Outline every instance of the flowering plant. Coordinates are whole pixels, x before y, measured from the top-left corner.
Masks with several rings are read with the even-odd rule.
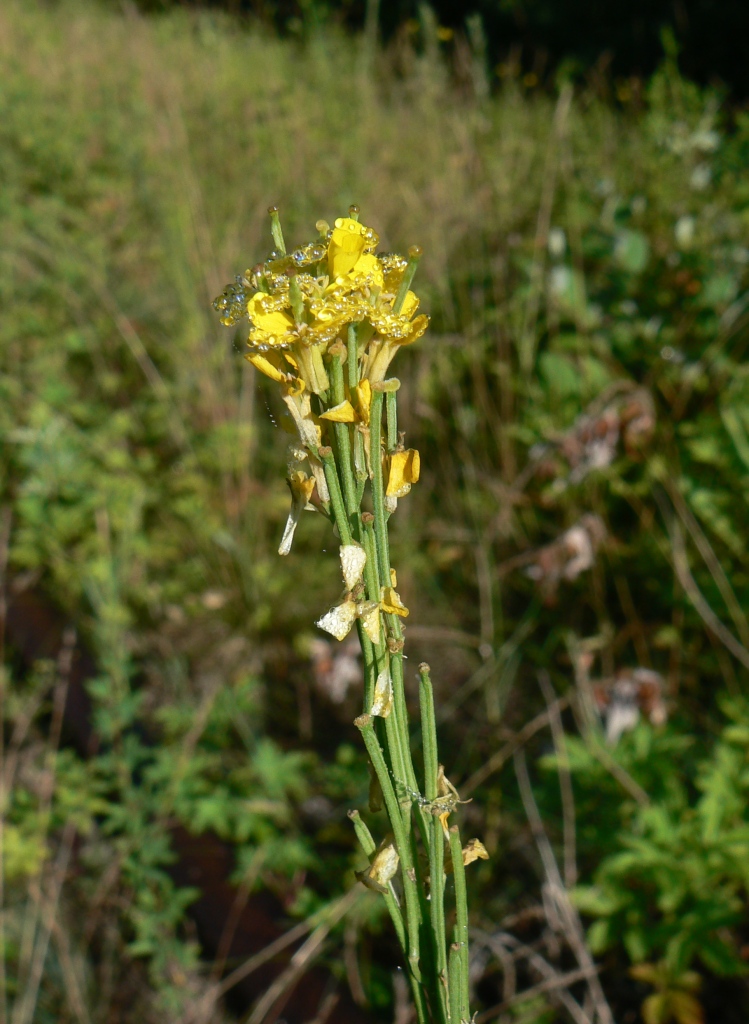
[[[363,714],[356,719],[374,771],[369,810],[385,808],[391,829],[378,846],[357,810],[349,813],[370,865],[357,876],[365,886],[383,895],[407,963],[412,995],[419,1023],[459,1024],[468,1021],[468,933],[464,865],[488,854],[477,839],[462,847],[458,827],[447,823],[461,801],[438,759],[434,704],[429,665],[420,665],[419,682],[424,778],[422,794],[412,760],[404,676],[404,632],[402,622],[409,613],[397,590],[397,577],[390,560],[387,520],[420,477],[419,451],[406,448],[397,424],[398,378],[385,376],[399,348],[419,340],[429,325],[411,285],[422,251],[412,246],[407,257],[377,253],[378,235],[359,221],[359,208],[351,206],[348,217],[317,223],[318,239],[287,253],[277,208],[270,210],[275,251],[228,287],[213,303],[225,326],[249,318],[248,361],[277,383],[298,431],[287,458],[291,508],[278,553],[288,555],[302,510],[318,511],[332,521],[340,539],[340,561],[344,590],[341,600],[316,623],[340,641],[357,626],[364,663]],[[445,899],[448,872],[454,877],[454,923],[449,951]]]

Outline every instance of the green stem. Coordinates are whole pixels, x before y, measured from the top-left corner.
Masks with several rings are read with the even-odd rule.
[[[430,880],[430,921],[435,951],[436,968],[440,992],[439,1005],[443,1021],[447,1021],[449,1014],[445,990],[448,980],[445,913],[444,908],[444,850],[445,844],[441,821],[436,817],[432,817],[431,824],[432,837],[429,852]]]
[[[383,391],[374,390],[372,396],[370,423],[370,453],[372,472],[372,497],[375,520],[374,524],[378,553],[378,564],[382,585],[390,586],[390,564],[387,522],[384,505],[384,487],[382,463],[382,421]]]
[[[408,785],[416,793],[420,792],[412,760],[410,745],[410,734],[406,701],[403,669],[402,634],[399,622],[397,622],[398,638],[396,642],[400,649],[391,652],[391,674],[393,682],[394,702],[394,711],[402,731],[405,735],[405,762],[404,766]],[[417,803],[416,812],[419,829],[425,849],[429,850],[431,842],[431,834],[428,814],[421,805]],[[396,620],[398,616],[387,616]],[[395,646],[391,640],[388,646]]]
[[[396,450],[398,444],[397,423],[397,392],[387,392],[386,399],[387,448],[387,452],[391,453]]]
[[[423,662],[419,667],[420,681],[419,693],[420,697],[420,708],[422,724],[422,738],[425,781],[425,796],[428,801],[433,801],[437,798],[438,774],[439,769],[438,762],[436,727],[432,684],[430,677],[430,666]]]
[[[348,379],[349,390],[352,394],[359,382],[358,371],[358,354],[357,325],[352,323],[348,325],[347,334],[347,357]]]
[[[422,254],[422,249],[418,246],[411,246],[408,251],[409,259],[402,278],[400,284],[393,308],[394,314],[399,314],[401,311]]]
[[[460,966],[459,973],[459,1021],[469,1021],[469,959],[468,934],[467,893],[460,835],[458,825],[452,825],[449,830],[449,838],[455,888],[456,912],[455,935]]]
[[[461,964],[459,947],[457,943],[453,943],[450,948],[449,961],[449,1003],[451,1024],[463,1024],[463,1020],[468,1021],[467,1016],[465,1019],[461,1017],[460,998],[461,978],[460,980]]]
[[[350,545],[352,541],[350,526],[346,513],[335,461],[332,449],[326,446],[318,448],[318,455],[323,464],[324,473],[330,494],[334,518],[343,545]]]
[[[364,663],[364,690],[363,709],[365,713],[371,708],[374,698],[374,689],[377,672],[374,647],[362,624],[361,620],[357,620],[357,627]]]
[[[363,537],[363,544],[367,558],[365,565],[364,574],[365,583],[368,599],[380,603],[380,589],[381,583],[378,568],[377,546],[374,531],[374,515],[365,511],[362,515]],[[385,624],[380,622],[383,629]]]
[[[333,425],[338,455],[338,470],[342,483],[346,510],[351,528],[358,537],[360,535],[358,511],[360,503],[357,499],[357,490],[353,472],[351,453],[351,441],[348,424],[335,422]],[[330,365],[330,378],[334,405],[338,405],[345,401],[343,370],[339,356],[333,356]]]
[[[400,808],[380,745],[375,734],[372,717],[368,715],[361,715],[354,723],[360,730],[371,762],[379,780],[400,858],[406,907],[406,917],[408,937],[408,960],[411,971],[417,979],[421,980],[419,961],[420,955],[420,935],[421,915],[412,853],[409,839],[404,826]]]
[[[450,1011],[447,995],[448,979],[444,901],[445,890],[444,877],[444,835],[441,821],[432,815],[428,827],[431,840],[427,843],[430,863],[430,918],[439,996],[439,1004],[444,1020],[449,1019]],[[420,682],[419,688],[425,785],[425,796],[428,801],[434,801],[438,795],[438,776],[439,770],[433,692],[430,676],[430,668],[425,662],[419,666]]]
[[[405,926],[401,909],[397,902],[391,883],[389,887],[389,892],[385,894],[385,901],[396,931],[397,936],[403,952],[407,955],[407,947]],[[357,838],[366,856],[371,859],[377,849],[375,841],[367,826],[361,818],[358,810],[348,811],[348,816],[353,824]]]
[[[398,902],[391,881],[388,892],[383,895],[400,944],[405,956],[408,955],[407,939],[402,911]],[[366,856],[371,859],[376,851],[376,844],[368,828],[356,809],[347,813],[353,824],[359,842]],[[411,973],[410,978],[412,993],[417,1014],[418,1024],[429,1024],[422,983]]]
[[[279,209],[277,206],[271,206],[268,211],[271,219],[271,231],[275,246],[280,256],[286,255],[286,248],[281,226],[280,222]]]

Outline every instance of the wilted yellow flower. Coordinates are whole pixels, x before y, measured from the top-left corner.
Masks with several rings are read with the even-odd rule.
[[[403,497],[409,493],[412,484],[419,480],[420,470],[420,459],[419,452],[413,448],[407,450],[394,452],[388,456],[388,476],[386,490],[386,495],[390,497],[399,498]]]
[[[392,613],[404,618],[409,615],[409,611],[402,602],[394,587],[383,587],[381,590],[381,597],[380,606],[385,613]]]
[[[369,602],[364,602],[359,605],[359,617],[362,623],[363,629],[373,644],[378,645],[380,642],[380,607],[377,602],[371,601]]]
[[[365,886],[381,893],[387,893],[389,883],[397,872],[399,864],[399,855],[391,839],[382,844],[368,868],[362,872],[355,872],[356,876]]]
[[[279,383],[289,383],[294,379],[294,375],[290,372],[290,366],[284,358],[284,352],[266,352],[268,353],[251,352],[246,355],[246,359],[262,373]]]
[[[462,860],[465,867],[479,859],[485,860],[489,860],[489,854],[484,845],[479,839],[475,838],[470,840],[462,850]]]
[[[357,617],[357,604],[349,594],[344,601],[332,608],[317,621],[316,625],[341,641],[348,635]]]
[[[352,423],[356,421],[357,417],[355,410],[349,401],[345,401],[321,414],[319,418],[333,422],[348,423]]]
[[[374,310],[368,314],[368,319],[377,333],[368,346],[364,360],[362,373],[373,384],[383,380],[387,373],[390,364],[397,353],[399,347],[414,343],[424,334],[428,326],[429,318],[423,314],[411,319],[412,312],[418,308],[418,300],[413,292],[409,292],[401,314],[396,314]]]
[[[393,693],[392,678],[388,669],[383,669],[378,675],[374,691],[374,697],[372,706],[370,710],[370,714],[378,717],[387,718],[391,713],[393,705]]]
[[[379,643],[380,637],[379,611],[381,607],[374,601],[358,601],[348,592],[342,601],[331,609],[316,622],[317,626],[334,636],[341,642],[347,636],[357,619],[361,620],[363,628],[374,644]]]
[[[372,395],[372,391],[370,381],[365,377],[357,386],[355,390],[355,399],[359,417],[362,423],[369,426]]]
[[[287,482],[291,491],[292,503],[281,543],[279,547],[279,555],[286,555],[290,552],[295,531],[302,511],[308,508],[314,510],[314,506],[308,504],[314,491],[316,484],[315,476],[312,472],[307,453],[303,450],[292,446],[289,451],[288,472]]]
[[[366,562],[366,553],[361,545],[355,543],[340,546],[339,551],[343,578],[347,591],[352,591],[361,580]]]

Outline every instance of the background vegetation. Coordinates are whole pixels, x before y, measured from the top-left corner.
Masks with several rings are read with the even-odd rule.
[[[63,1022],[367,1019],[405,1019],[393,948],[374,895],[352,893],[361,863],[346,810],[366,807],[368,779],[352,720],[359,709],[355,660],[314,637],[311,622],[336,599],[339,583],[325,523],[303,519],[290,558],[275,555],[287,508],[282,410],[241,356],[243,338],[219,327],[209,302],[232,276],[268,251],[267,205],[278,202],[292,242],[357,201],[387,247],[424,246],[419,282],[433,325],[424,341],[399,357],[409,440],[422,451],[423,479],[398,509],[395,551],[400,591],[410,608],[409,658],[432,662],[448,776],[474,801],[462,811],[492,858],[470,867],[475,999],[480,1021],[696,1022],[746,1020],[749,740],[746,517],[749,486],[747,167],[749,120],[681,77],[671,54],[648,83],[630,83],[614,108],[593,88],[539,93],[510,72],[493,91],[477,26],[443,51],[438,20],[424,8],[417,45],[401,34],[385,50],[329,27],[296,42],[215,14],[175,12],[153,19],[64,2],[50,9],[9,0],[0,11],[0,360],[3,790],[0,1016],[14,1023]]]
[[[721,82],[738,99],[749,95],[749,77],[742,43],[749,29],[749,12],[744,5],[716,0],[610,0],[605,4],[584,0],[436,0],[431,5],[443,27],[442,42],[449,44],[453,30],[464,31],[467,21],[479,19],[486,35],[486,50],[491,63],[502,77],[518,67],[538,81],[552,81],[558,72],[579,77],[595,75],[599,89],[616,83],[616,79],[651,76],[662,58],[662,35],[665,29],[679,47],[679,66],[683,73],[702,84]],[[132,0],[141,11],[162,12],[177,7],[218,8],[239,17],[253,17],[289,36],[300,36],[311,26],[331,22],[351,29],[371,31],[377,26],[388,41],[398,34],[418,36],[421,0]],[[117,9],[123,0],[105,0]]]

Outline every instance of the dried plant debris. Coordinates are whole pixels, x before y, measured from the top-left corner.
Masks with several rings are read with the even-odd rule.
[[[357,638],[349,638],[341,644],[334,644],[321,638],[316,637],[309,639],[309,656],[311,661],[317,690],[334,704],[343,704],[351,687],[360,687],[363,681],[363,673],[359,653],[359,646]]]
[[[593,681],[591,685],[595,704],[604,724],[608,743],[614,746],[625,732],[634,729],[643,715],[652,724],[658,726],[664,724],[668,716],[664,693],[664,679],[658,672],[647,668],[622,668],[613,679]]]
[[[552,492],[557,493],[582,482],[591,472],[609,467],[622,449],[628,458],[640,458],[652,440],[656,427],[655,408],[651,394],[645,388],[635,388],[603,403],[598,399],[575,422],[569,431],[545,444],[536,446],[531,451],[531,460],[536,463],[536,475],[552,480]]]
[[[607,537],[607,531],[603,520],[595,514],[588,513],[551,543],[539,549],[530,558],[530,564],[525,567],[525,574],[537,582],[546,602],[552,604],[555,600],[560,581],[573,581],[582,573],[588,570],[594,565],[596,553]]]

